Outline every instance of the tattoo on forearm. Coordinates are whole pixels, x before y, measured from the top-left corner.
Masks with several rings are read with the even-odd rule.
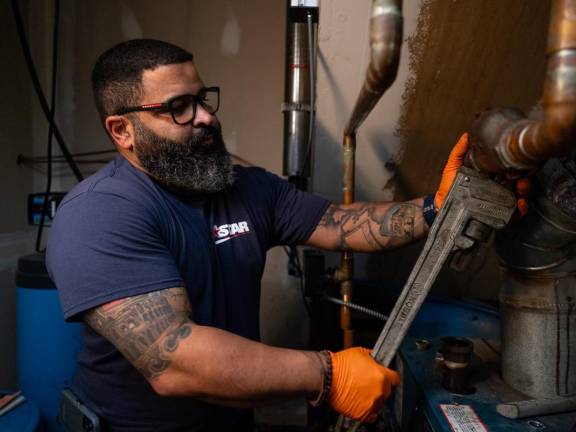
[[[119,300],[97,308],[89,312],[85,318],[86,322],[97,332],[114,344],[133,365],[137,368],[149,379],[157,377],[170,366],[171,354],[176,351],[181,341],[190,335],[192,326],[189,320],[190,308],[184,288],[173,288]]]
[[[414,203],[406,202],[389,206],[380,204],[360,203],[351,207],[332,205],[327,209],[318,226],[337,233],[340,249],[367,249],[376,250],[401,245],[407,243],[415,238],[418,231],[422,229],[421,215],[421,208]]]
[[[408,203],[406,204],[397,204],[390,208],[385,214],[380,226],[380,233],[382,236],[397,237],[410,240],[414,238],[415,216],[418,208],[413,204]]]

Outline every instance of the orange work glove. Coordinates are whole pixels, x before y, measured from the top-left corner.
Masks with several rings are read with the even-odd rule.
[[[516,213],[515,211],[514,217],[523,217],[528,211],[528,204],[527,197],[530,191],[531,187],[531,181],[530,177],[520,177],[516,182],[516,191],[515,191],[517,198]]]
[[[462,165],[469,146],[468,138],[468,134],[464,133],[460,138],[452,150],[445,165],[439,187],[435,195],[434,203],[437,210],[439,210],[449,192],[458,170]],[[517,205],[515,217],[522,217],[528,212],[528,202],[526,198],[530,190],[530,186],[531,182],[529,177],[522,177],[516,180],[516,188],[515,192],[517,197]]]
[[[469,146],[468,138],[468,134],[464,133],[460,138],[450,153],[446,164],[443,171],[441,181],[435,196],[434,202],[437,210],[440,209],[446,197],[447,196],[454,181],[458,170],[462,165]]]
[[[355,347],[335,353],[330,353],[332,361],[332,382],[328,400],[331,407],[338,412],[356,420],[374,422],[385,401],[390,395],[393,387],[400,383],[399,375],[394,371],[379,365],[370,355],[370,349]]]

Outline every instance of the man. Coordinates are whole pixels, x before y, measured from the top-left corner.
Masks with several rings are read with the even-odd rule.
[[[326,402],[340,413],[371,422],[398,380],[398,374],[375,363],[366,349],[354,348],[335,353],[321,353],[275,348],[257,342],[260,281],[268,248],[281,244],[302,244],[329,250],[347,249],[368,252],[405,244],[426,235],[423,207],[431,216],[434,205],[425,206],[423,198],[403,203],[337,205],[298,190],[279,178],[259,168],[232,167],[215,114],[219,104],[219,89],[205,86],[192,61],[192,55],[176,46],[155,40],[131,40],[111,48],[97,60],[92,77],[95,100],[103,123],[120,154],[113,162],[74,188],[61,203],[49,240],[47,259],[48,269],[59,290],[66,320],[83,320],[87,325],[73,389],[80,399],[100,416],[110,430],[135,431],[250,430],[251,411],[246,408],[288,397],[301,396],[316,404]],[[452,164],[443,176],[443,192],[435,195],[439,206],[464,155],[466,143],[461,143],[451,156]]]

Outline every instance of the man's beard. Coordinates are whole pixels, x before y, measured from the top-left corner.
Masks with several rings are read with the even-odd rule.
[[[135,119],[136,144],[134,148],[135,153],[144,169],[158,181],[168,186],[187,191],[206,193],[218,193],[233,184],[234,179],[231,158],[225,147],[219,128],[207,126],[196,129],[192,137],[183,142],[175,141],[161,137],[141,123],[139,119]]]

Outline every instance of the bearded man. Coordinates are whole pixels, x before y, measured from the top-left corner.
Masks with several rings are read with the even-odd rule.
[[[335,353],[282,349],[258,343],[260,283],[267,250],[273,246],[303,244],[328,250],[356,250],[370,252],[405,244],[425,235],[428,229],[425,218],[433,209],[433,196],[402,203],[356,203],[345,207],[297,190],[288,183],[263,169],[233,166],[224,144],[216,115],[219,105],[219,87],[207,87],[199,76],[190,53],[173,45],[155,40],[138,39],[121,43],[102,54],[94,67],[92,81],[96,104],[104,127],[119,153],[114,161],[75,187],[61,203],[51,232],[47,253],[47,267],[58,289],[66,320],[82,320],[86,325],[78,371],[72,387],[79,399],[99,416],[106,431],[251,431],[252,406],[296,396],[307,398],[314,404],[327,403],[337,411],[357,419],[372,421],[398,380],[398,374],[377,364],[366,349],[354,348]],[[460,144],[444,177],[444,193],[449,187],[466,147]],[[441,204],[442,194],[436,194],[436,205]]]

